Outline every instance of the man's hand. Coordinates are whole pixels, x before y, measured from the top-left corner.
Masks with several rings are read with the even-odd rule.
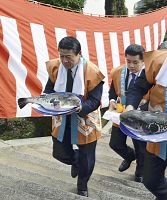
[[[116,101],[112,99],[111,101],[110,99],[109,106],[109,111],[112,111],[116,109]]]
[[[81,112],[82,108],[82,105],[80,105],[80,106],[76,108],[76,113],[77,113]]]
[[[80,105],[80,106],[76,108],[75,113],[79,114],[78,113],[82,110],[82,105]],[[67,113],[67,115],[70,115],[74,113],[75,112],[71,112]]]
[[[142,99],[140,102],[138,107],[139,107],[147,103],[149,101],[145,99]]]
[[[124,112],[130,111],[135,109],[134,108],[132,105],[128,105],[125,109]]]

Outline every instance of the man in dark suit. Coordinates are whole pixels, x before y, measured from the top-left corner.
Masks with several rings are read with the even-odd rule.
[[[142,46],[135,44],[131,44],[126,48],[125,53],[126,60],[127,64],[124,66],[119,67],[112,70],[111,74],[112,78],[112,81],[109,93],[110,104],[109,109],[112,110],[116,109],[117,100],[121,101],[121,104],[126,105],[126,95],[128,90],[134,83],[138,77],[141,73],[144,73],[144,63],[143,59],[144,49]],[[118,125],[114,123],[113,122],[111,136],[109,144],[112,149],[124,159],[120,166],[119,167],[119,171],[122,172],[126,170],[130,167],[131,162],[135,160],[136,158],[136,162],[135,181],[138,182],[142,182],[143,180],[143,163],[144,159],[145,147],[146,143],[144,142],[139,141],[132,139],[134,145],[135,151],[130,147],[126,144],[126,142],[127,136],[123,134]]]
[[[142,97],[150,90],[149,102],[148,111],[155,111],[167,113],[167,54],[167,41],[159,45],[159,50],[152,51],[145,53],[144,58],[145,66],[145,73],[141,74],[141,75],[136,81],[133,87],[128,91],[127,98],[127,104],[126,111],[136,109]],[[152,194],[156,196],[156,200],[167,200],[167,180],[165,176],[165,172],[167,165],[167,141],[161,142],[148,142],[146,147],[146,151],[144,163],[143,176],[143,182],[145,186]]]
[[[83,196],[88,196],[88,182],[95,166],[95,153],[97,141],[101,136],[100,109],[100,105],[103,88],[103,83],[104,76],[96,65],[91,62],[84,59],[81,54],[81,46],[79,41],[73,37],[67,36],[60,41],[58,47],[60,58],[54,59],[47,62],[46,64],[49,76],[49,78],[44,91],[45,93],[60,92],[71,92],[79,95],[82,100],[82,106],[76,115],[76,113],[70,114],[66,116],[53,116],[53,123],[52,135],[53,143],[53,157],[63,163],[71,166],[71,175],[73,178],[77,178],[77,194]],[[73,144],[77,144],[78,150],[73,149]]]

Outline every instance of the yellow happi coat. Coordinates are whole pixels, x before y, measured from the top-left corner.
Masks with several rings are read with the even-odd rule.
[[[111,74],[112,81],[114,82],[114,88],[116,93],[118,97],[121,97],[121,90],[120,81],[121,77],[122,69],[124,66],[119,66],[121,67],[114,68],[112,69]]]
[[[161,107],[163,112],[164,110],[165,101],[164,94],[164,87],[160,85],[156,84],[156,82],[155,78],[157,75],[164,61],[167,57],[167,51],[165,50],[156,50],[158,51],[153,51],[145,53],[145,55],[144,59],[146,68],[145,68],[147,80],[150,81],[148,82],[155,85],[150,91],[150,107],[154,108],[157,107]],[[160,153],[160,143],[147,142],[147,149],[149,152],[154,154],[158,156]]]
[[[111,71],[111,76],[112,80],[114,83],[114,88],[116,93],[118,97],[121,97],[121,90],[120,81],[122,70],[122,68],[125,66],[119,66],[121,67],[113,68]],[[111,124],[116,127],[119,127],[119,125],[115,123]]]
[[[78,115],[77,116],[78,123],[78,127],[76,127],[78,130],[78,144],[85,144],[90,143],[97,140],[101,137],[101,121],[100,108],[97,109],[83,118]],[[96,65],[89,61],[87,61],[84,67],[84,83],[85,87],[83,99],[86,100],[87,98],[88,92],[89,92],[95,88],[104,78],[104,76],[100,71]],[[57,78],[58,71],[60,66],[60,59],[54,59],[47,62],[46,65],[49,76],[52,83],[55,83]],[[52,136],[56,138],[58,137],[60,126],[61,126],[62,118],[61,116],[56,116],[52,118]]]

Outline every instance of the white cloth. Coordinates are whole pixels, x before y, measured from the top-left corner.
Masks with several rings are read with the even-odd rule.
[[[74,93],[78,95],[82,95],[83,97],[84,93],[84,88],[85,90],[84,81],[84,60],[81,56],[79,63],[78,62],[78,67],[76,71],[76,74],[74,78],[72,93]],[[63,66],[65,65],[61,64],[60,65],[58,72],[58,75],[55,83],[54,90],[57,92],[65,92],[66,90],[67,74],[67,69]]]
[[[166,58],[162,66],[157,75],[155,79],[156,79],[156,83],[164,87],[167,87],[167,58]]]

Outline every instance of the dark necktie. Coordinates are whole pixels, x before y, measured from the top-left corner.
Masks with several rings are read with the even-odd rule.
[[[72,71],[71,69],[68,69],[67,74],[67,79],[66,88],[66,92],[72,92],[73,84]]]
[[[128,88],[132,87],[135,81],[136,75],[133,73],[131,73],[132,78],[129,84],[129,87]]]

